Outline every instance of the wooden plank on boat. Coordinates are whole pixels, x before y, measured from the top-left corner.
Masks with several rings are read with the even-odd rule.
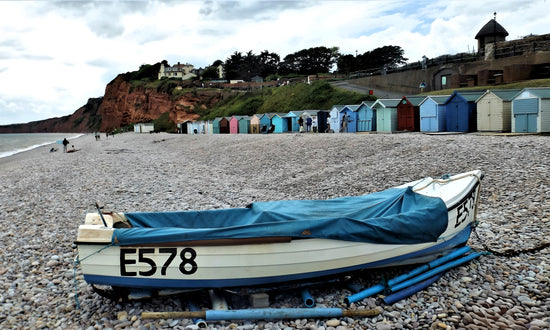
[[[246,238],[224,239],[200,240],[183,241],[175,242],[154,243],[150,243],[134,245],[128,245],[128,247],[177,247],[184,246],[188,247],[193,246],[217,246],[240,245],[260,244],[283,243],[290,243],[292,239],[291,237],[259,237],[255,238]]]

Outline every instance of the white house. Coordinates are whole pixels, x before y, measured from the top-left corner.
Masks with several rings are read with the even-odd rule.
[[[196,74],[192,73],[194,66],[190,64],[182,64],[179,62],[172,66],[162,63],[158,74],[158,79],[165,77],[174,78],[178,78],[184,80],[196,77]]]

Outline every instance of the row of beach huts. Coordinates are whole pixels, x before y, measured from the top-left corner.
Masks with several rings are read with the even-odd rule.
[[[335,105],[329,110],[302,110],[285,113],[267,113],[244,116],[218,117],[211,121],[189,121],[178,124],[178,132],[185,134],[233,134],[276,133],[309,131],[314,132],[383,132],[406,131],[437,132],[496,132],[535,133],[550,132],[550,88],[526,88],[522,90],[516,89],[476,91],[455,91],[452,95],[440,96],[405,96],[400,99],[379,99],[375,101],[366,101],[356,105]]]

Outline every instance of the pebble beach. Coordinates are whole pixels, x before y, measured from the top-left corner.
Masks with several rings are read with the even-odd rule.
[[[467,134],[428,134],[416,133],[391,134],[316,134],[192,135],[123,133],[96,141],[91,133],[70,141],[78,151],[72,153],[50,152],[50,145],[0,159],[0,225],[0,329],[198,329],[191,319],[141,319],[141,312],[164,311],[181,311],[187,308],[185,297],[177,296],[126,302],[113,302],[96,294],[84,280],[79,266],[74,263],[77,252],[74,240],[87,212],[95,212],[94,202],[105,206],[105,210],[121,212],[195,210],[241,207],[256,201],[295,199],[322,199],[368,194],[428,176],[434,177],[480,169],[484,174],[477,214],[478,225],[468,244],[475,250],[483,251],[485,245],[497,251],[529,249],[550,241],[550,137],[541,135]],[[209,329],[310,329],[314,330],[379,329],[550,329],[550,247],[538,251],[511,256],[486,255],[450,270],[428,288],[392,305],[385,305],[373,296],[346,306],[342,300],[354,292],[340,285],[322,285],[310,288],[317,307],[329,307],[378,309],[381,313],[376,317],[240,321],[234,320],[208,322]],[[270,295],[270,308],[303,307],[299,294],[282,292]],[[364,287],[372,285],[396,269],[369,272],[358,279]]]

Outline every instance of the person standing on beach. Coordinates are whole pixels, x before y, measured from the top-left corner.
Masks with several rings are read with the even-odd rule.
[[[304,121],[302,117],[300,116],[298,120],[299,127],[299,131],[301,134],[304,130],[303,125],[304,125]]]
[[[63,149],[66,154],[67,151],[67,147],[69,143],[69,142],[65,137],[62,143],[63,145]]]
[[[348,132],[348,117],[347,113],[344,113],[344,116],[342,117],[341,132]]]

